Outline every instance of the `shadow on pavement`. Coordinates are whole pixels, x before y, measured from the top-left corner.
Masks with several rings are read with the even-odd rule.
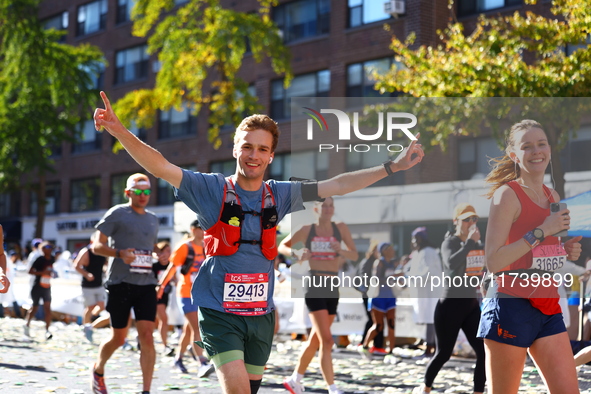
[[[18,343],[20,342],[15,342],[15,344],[9,344],[5,342],[0,342],[0,347],[16,349],[32,349],[32,347],[28,345],[22,344]]]
[[[46,368],[42,366],[40,366],[24,365],[26,366],[14,364],[0,363],[0,368],[4,368],[18,370],[25,370],[41,372],[50,373],[57,373],[54,371],[50,371],[46,369]]]

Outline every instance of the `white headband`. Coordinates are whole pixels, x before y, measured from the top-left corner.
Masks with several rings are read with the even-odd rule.
[[[146,186],[150,187],[150,184],[149,180],[143,179],[128,179],[126,187],[126,191],[127,190],[134,188],[138,186]]]

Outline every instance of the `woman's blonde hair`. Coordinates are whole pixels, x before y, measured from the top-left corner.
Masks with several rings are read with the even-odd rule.
[[[489,162],[493,167],[491,171],[485,179],[486,182],[492,184],[489,190],[486,194],[486,198],[492,198],[496,190],[507,183],[520,177],[520,167],[510,158],[509,154],[512,150],[515,144],[515,134],[522,131],[526,131],[533,128],[538,128],[543,130],[541,124],[533,120],[522,120],[511,127],[505,137],[505,155],[497,158],[492,158]]]

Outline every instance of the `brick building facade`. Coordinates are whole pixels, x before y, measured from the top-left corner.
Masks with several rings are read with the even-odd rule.
[[[291,66],[297,82],[307,94],[333,97],[360,96],[371,90],[365,75],[371,66],[390,65],[394,59],[389,45],[392,34],[402,38],[413,32],[417,35],[416,45],[437,44],[437,29],[444,29],[455,12],[448,9],[447,0],[405,0],[406,14],[394,17],[383,11],[383,0],[282,0],[273,11],[273,18],[280,27],[292,57]],[[79,144],[63,143],[60,154],[56,156],[56,172],[47,176],[50,204],[43,233],[45,238],[73,251],[85,243],[92,231],[91,225],[113,204],[122,202],[122,179],[141,169],[126,152],[112,153],[114,139],[107,133],[95,133],[86,125],[83,141]],[[157,56],[144,53],[146,39],[132,36],[129,10],[134,0],[47,0],[42,2],[39,17],[46,25],[67,30],[66,43],[74,45],[87,42],[100,47],[109,65],[97,82],[113,102],[122,97],[130,90],[152,87],[158,67]],[[233,171],[231,130],[222,130],[223,143],[220,149],[214,150],[207,140],[207,117],[201,112],[196,117],[170,112],[160,115],[153,128],[139,131],[141,138],[175,164],[205,172]],[[290,91],[279,87],[282,79],[273,72],[268,58],[259,64],[247,57],[240,75],[250,83],[266,112],[279,122],[282,135],[276,154],[279,159],[270,170],[272,178],[286,178],[289,174],[289,157],[291,153],[291,125],[283,104],[289,101]],[[479,171],[475,166],[471,174],[459,173],[460,143],[452,139],[445,154],[437,148],[431,149],[421,165],[407,172],[399,183],[408,186],[436,182],[459,184]],[[362,249],[369,237],[389,238],[406,250],[407,235],[395,236],[425,221],[425,217],[412,216],[382,221],[375,231],[366,231],[372,223],[358,223],[352,227]],[[162,228],[161,237],[175,242],[180,237],[174,226],[173,199],[170,187],[153,179],[153,191],[150,206],[161,218]],[[479,12],[511,11],[523,7],[520,0],[497,0],[493,1],[457,0],[456,4],[463,9],[460,19],[469,26]],[[13,198],[12,205],[17,201],[18,220],[22,221],[22,233],[18,242],[23,246],[33,238],[36,204],[31,194],[23,193]],[[332,176],[351,169],[349,164],[339,157],[320,158],[313,155],[317,167],[315,175]],[[248,13],[257,9],[256,0],[226,1],[225,5]],[[403,186],[385,186],[365,190],[370,195],[388,195],[390,189]],[[442,228],[435,231],[438,237],[450,221],[441,216],[428,221]],[[183,0],[175,0],[179,7],[183,5]],[[88,196],[88,191],[95,192],[92,198]],[[537,6],[549,8],[549,3]],[[343,199],[343,208],[349,204]]]

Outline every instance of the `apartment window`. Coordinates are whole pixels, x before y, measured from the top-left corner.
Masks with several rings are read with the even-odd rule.
[[[392,16],[384,11],[384,4],[387,0],[348,0],[349,22],[349,27],[355,27],[387,19]]]
[[[178,200],[174,194],[173,188],[168,182],[164,180],[159,178],[157,181],[157,191],[156,196],[157,198],[156,203],[158,206],[167,205],[172,205]],[[191,165],[182,167],[190,171],[197,171],[197,167],[194,165]]]
[[[308,179],[324,180],[328,178],[329,156],[328,152],[307,151],[303,152],[291,153],[291,176]]]
[[[146,78],[148,74],[149,58],[147,51],[147,45],[141,45],[139,46],[120,51],[116,53],[115,84],[119,84],[138,80]]]
[[[90,80],[89,88],[94,89],[100,90],[104,89],[104,80],[105,64],[101,62],[97,62],[89,66],[80,66],[89,76]]]
[[[81,6],[78,8],[77,27],[77,36],[81,36],[93,33],[105,29],[106,25],[107,9],[107,0],[99,0]]]
[[[98,210],[99,206],[100,188],[100,178],[94,178],[72,181],[71,188],[70,211],[73,212],[82,212]]]
[[[523,4],[523,0],[459,0],[458,5],[458,15],[463,16],[476,14],[492,10],[513,6],[518,6]]]
[[[65,11],[48,19],[43,22],[43,27],[48,30],[52,29],[60,31],[61,30],[67,30],[69,21],[68,22],[69,15],[68,11]],[[64,34],[59,40],[59,42],[65,42],[67,34]]]
[[[289,118],[291,116],[290,101],[291,97],[328,97],[330,89],[330,70],[323,70],[317,72],[298,76],[294,78],[290,86],[286,91],[283,86],[283,80],[277,80],[272,82],[271,117],[276,120]]]
[[[280,181],[287,181],[291,176],[291,154],[276,154],[272,162],[269,167],[269,178]]]
[[[131,10],[135,4],[135,0],[117,0],[117,4],[116,23],[118,24],[126,22],[131,20]]]
[[[128,129],[129,131],[141,140],[145,142],[146,142],[147,137],[147,133],[146,129],[137,127],[136,123],[132,122],[131,126]],[[112,137],[112,146],[114,146],[117,141],[115,137]]]
[[[282,33],[283,37],[285,43],[329,33],[330,23],[329,25],[330,15],[330,0],[300,0],[278,6],[273,11],[273,19]]]
[[[382,94],[374,88],[376,81],[372,74],[375,72],[382,75],[389,71],[394,61],[392,58],[384,58],[375,60],[352,64],[347,67],[347,97],[386,97],[395,95],[395,93],[388,93]]]
[[[591,150],[591,125],[578,130],[576,138],[571,137],[566,145],[560,153],[560,158],[564,172],[591,171],[591,155],[588,154]]]
[[[128,199],[126,198],[125,193],[126,183],[128,178],[136,172],[130,172],[128,173],[119,174],[111,176],[111,206],[127,203]]]
[[[48,215],[56,214],[60,213],[61,183],[46,183],[45,204],[45,213]],[[37,193],[32,192],[30,196],[30,200],[31,202],[30,207],[30,211],[31,215],[37,215],[38,211],[38,206]]]
[[[72,153],[83,153],[95,151],[101,149],[101,134],[95,129],[93,120],[88,120],[83,122],[81,126],[82,130],[78,137],[77,142],[72,144]]]
[[[233,122],[229,117],[226,118],[226,122],[221,128],[219,133],[227,133],[234,132],[238,125]],[[250,85],[247,89],[248,95],[256,100],[257,100],[256,89],[254,85]],[[237,108],[237,111],[242,111],[242,117],[244,118],[252,114],[245,110],[244,106],[241,106],[241,108]],[[245,95],[240,92],[236,92],[235,96],[237,102],[244,100]]]
[[[236,170],[236,160],[225,160],[227,161],[212,162],[210,165],[210,169],[211,173],[219,173],[224,175],[225,176],[229,176],[234,174]]]
[[[579,49],[586,50],[589,46],[591,43],[591,35],[588,35],[585,41],[581,43],[577,44],[567,44],[565,48],[565,52],[567,56],[568,56],[572,55],[575,51]]]
[[[51,145],[51,152],[50,157],[55,159],[61,157],[62,153],[62,147],[61,143],[56,143],[55,145]]]
[[[11,195],[7,193],[1,193],[0,196],[0,217],[8,217],[13,216],[11,213]]]
[[[346,157],[346,167],[347,171],[354,171],[366,168],[374,167],[380,165],[384,162],[389,159],[387,150],[381,149],[377,152],[347,152]],[[399,171],[371,185],[371,187],[379,186],[400,185],[406,184],[405,183],[404,171]]]
[[[458,168],[458,179],[465,180],[475,178],[482,178],[490,172],[491,168],[489,164],[489,160],[503,155],[505,153],[500,150],[494,138],[489,136],[488,138],[479,138],[460,140],[459,143]]]
[[[166,139],[192,135],[195,135],[196,121],[196,117],[191,114],[191,109],[190,105],[186,104],[185,105],[180,112],[174,108],[167,111],[160,111],[159,120],[159,139]]]

